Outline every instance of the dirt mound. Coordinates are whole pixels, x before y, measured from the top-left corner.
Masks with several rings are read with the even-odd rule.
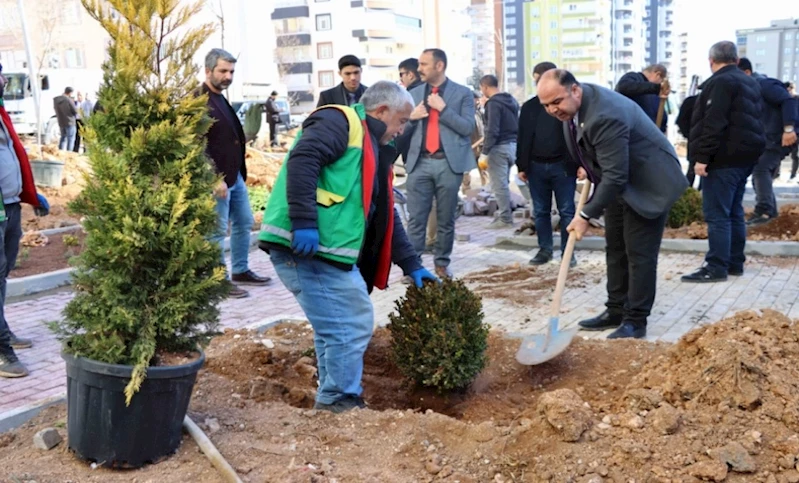
[[[532,298],[539,298],[542,291],[553,292],[556,285],[559,266],[559,260],[557,265],[551,264],[543,266],[529,266],[518,263],[500,266],[491,266],[484,270],[472,273],[464,278],[474,292],[486,298],[503,299],[521,305],[527,305]],[[570,270],[567,281],[567,287],[585,287],[586,267],[578,267]]]
[[[246,153],[246,160],[248,172],[247,186],[264,186],[271,191],[272,188],[282,166],[283,160],[285,153],[269,153],[251,148],[247,148]]]
[[[782,206],[778,217],[767,224],[753,227],[748,227],[748,239],[755,240],[774,240],[799,241],[799,205],[792,204]]]

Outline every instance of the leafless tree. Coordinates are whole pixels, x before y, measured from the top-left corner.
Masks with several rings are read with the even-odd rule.
[[[287,76],[295,73],[295,67],[299,62],[303,62],[307,60],[297,55],[299,48],[303,46],[298,36],[293,34],[285,35],[281,35],[278,31],[277,44],[275,49],[273,58],[277,66],[279,78],[283,84]],[[289,105],[295,105],[298,101],[298,96],[299,92],[293,94],[289,93]],[[312,87],[306,92],[313,93]]]
[[[34,23],[38,33],[40,41],[37,50],[36,48],[37,73],[46,67],[57,67],[48,63],[46,64],[48,60],[57,49],[57,45],[55,33],[61,24],[63,6],[55,0],[39,0],[37,3],[36,17],[38,21]]]
[[[220,31],[220,47],[225,50],[225,16],[223,6],[223,0],[218,0],[218,9],[214,4],[214,0],[206,0],[206,4],[217,19],[219,23]]]

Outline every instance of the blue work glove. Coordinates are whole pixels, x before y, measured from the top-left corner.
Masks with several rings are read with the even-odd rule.
[[[318,251],[319,245],[319,233],[317,228],[304,228],[302,229],[298,229],[293,232],[293,237],[291,247],[296,255],[303,257],[312,257]]]
[[[41,194],[37,194],[37,198],[39,206],[33,209],[36,215],[41,217],[49,214],[50,208],[49,204],[46,198]]]
[[[410,275],[414,282],[415,286],[421,288],[425,280],[429,280],[434,281],[440,283],[440,280],[426,269],[425,268],[421,268],[412,272]]]

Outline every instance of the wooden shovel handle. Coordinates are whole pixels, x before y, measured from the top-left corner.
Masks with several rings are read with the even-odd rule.
[[[661,127],[664,114],[665,106],[667,99],[665,98],[660,98],[659,103],[659,105],[656,117],[656,126],[657,126],[659,130]]]
[[[562,298],[571,260],[574,250],[577,238],[574,234],[570,234],[564,251],[554,294],[550,314],[553,317],[558,317],[560,310]],[[591,182],[586,180],[581,192],[575,215],[579,217],[587,201],[589,193],[591,189]]]

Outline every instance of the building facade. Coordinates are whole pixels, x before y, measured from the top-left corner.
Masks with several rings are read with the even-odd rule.
[[[671,72],[672,68],[678,68],[679,63],[675,53],[677,49],[674,33],[674,0],[644,0],[645,14],[644,12],[645,63],[649,65],[658,63],[663,65]]]
[[[468,10],[471,28],[468,36],[472,45],[472,64],[474,73],[478,71],[484,74],[494,74],[503,82],[505,76],[504,67],[504,46],[502,4],[491,0],[472,0]]]
[[[524,90],[527,83],[532,83],[532,66],[528,67],[525,61],[525,50],[524,5],[527,0],[505,0],[503,12],[504,22],[504,53],[506,83],[510,91],[514,91],[518,87]]]
[[[799,82],[799,19],[772,20],[770,27],[740,30],[736,32],[738,50],[740,56],[749,58],[756,72],[785,81]]]

